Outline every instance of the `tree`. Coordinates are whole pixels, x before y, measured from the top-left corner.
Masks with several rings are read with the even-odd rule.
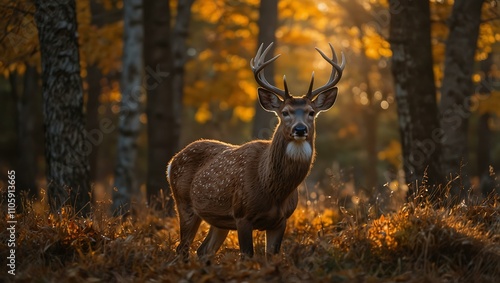
[[[138,191],[137,182],[134,171],[135,171],[137,152],[137,139],[141,126],[140,120],[141,110],[141,100],[143,92],[142,81],[143,60],[142,55],[143,28],[142,23],[142,0],[124,0],[124,33],[123,56],[123,65],[121,77],[121,91],[122,95],[119,115],[117,155],[117,159],[115,167],[115,173],[113,197],[113,211],[118,214],[128,211],[130,207],[131,196]]]
[[[146,70],[145,84],[147,92],[147,101],[146,112],[147,116],[148,150],[147,197],[150,203],[154,202],[154,198],[158,197],[159,189],[168,189],[165,174],[165,170],[169,157],[173,155],[177,149],[180,132],[178,112],[179,105],[175,105],[171,89],[172,78],[170,73],[172,61],[170,38],[170,0],[145,1],[143,6],[144,12],[144,62]]]
[[[37,108],[36,110],[37,95],[39,90],[38,85],[38,74],[35,66],[27,65],[24,73],[24,77],[22,90],[17,89],[19,75],[14,72],[9,75],[12,91],[14,98],[17,103],[17,117],[16,121],[18,146],[17,147],[17,159],[16,169],[17,167],[16,185],[20,191],[25,192],[28,199],[35,199],[38,195],[37,189],[35,181],[37,170],[36,153],[36,149],[34,137],[35,135]]]
[[[441,100],[440,105],[443,152],[443,172],[450,181],[450,192],[459,199],[465,199],[467,191],[462,189],[469,186],[468,174],[462,169],[467,163],[467,144],[468,119],[470,115],[470,96],[473,92],[472,76],[474,64],[474,58],[481,20],[481,10],[484,0],[469,1],[465,0],[455,0],[449,23],[449,35],[446,45],[444,75],[441,92]]]
[[[191,17],[191,7],[195,0],[183,0],[178,2],[177,13],[176,19],[173,30],[172,50],[173,54],[172,93],[175,99],[175,105],[182,105],[184,93],[184,73],[185,65],[187,60],[186,41],[189,32],[189,25]],[[178,120],[183,113],[179,107]],[[182,124],[179,120],[178,125]]]
[[[476,150],[477,156],[477,175],[480,179],[480,189],[483,195],[486,196],[492,192],[494,188],[494,179],[490,171],[491,159],[490,155],[491,153],[491,147],[492,133],[489,124],[490,120],[492,117],[491,113],[486,111],[479,111],[479,118],[477,124],[477,137],[478,137]],[[491,97],[493,87],[494,79],[491,71],[493,63],[493,54],[489,53],[486,59],[481,62],[481,70],[483,77],[480,85],[478,89],[479,95]]]
[[[359,58],[361,65],[364,70],[362,73],[362,79],[366,86],[367,107],[363,107],[362,116],[366,131],[364,138],[367,155],[367,160],[365,169],[366,179],[366,185],[369,193],[373,193],[377,186],[378,181],[377,174],[377,164],[378,160],[377,153],[377,122],[380,111],[380,107],[374,97],[375,90],[370,79],[370,71],[374,63],[366,54],[369,47],[364,39],[366,35],[364,30],[366,29],[369,23],[375,21],[372,15],[368,13],[360,3],[356,1],[336,1],[338,5],[348,12],[350,21],[358,30],[358,39],[360,43],[360,53]]]
[[[87,93],[86,114],[86,127],[87,133],[92,133],[94,130],[99,128],[99,114],[98,109],[100,104],[99,99],[101,92],[100,79],[102,78],[102,74],[99,69],[95,64],[93,64],[87,67],[87,74],[86,81],[88,86]],[[88,155],[90,168],[90,179],[92,183],[97,181],[99,144],[93,144]]]
[[[8,151],[15,154],[16,159],[12,163],[12,167],[16,169],[16,180],[17,192],[23,194],[29,199],[37,197],[36,177],[38,169],[37,162],[38,151],[36,140],[37,135],[42,127],[42,123],[38,119],[41,114],[41,103],[38,96],[39,92],[37,66],[39,62],[37,28],[34,22],[35,4],[29,1],[3,1],[0,5],[0,13],[5,16],[0,20],[1,35],[0,40],[0,72],[9,79],[12,97],[15,104],[15,119],[7,119],[15,122],[17,148]],[[3,135],[8,135],[3,128],[2,131]],[[20,205],[18,209],[23,209]]]
[[[91,51],[90,48],[80,48],[80,52],[86,60],[87,71],[86,82],[88,87],[86,93],[87,97],[86,110],[86,121],[87,133],[91,134],[100,127],[99,116],[99,110],[101,91],[101,79],[103,78],[103,74],[98,66],[97,61],[93,55],[88,53],[95,53],[95,49],[102,51],[102,46],[97,46],[93,45]],[[89,37],[99,37],[99,35],[95,35],[94,31],[101,28],[108,23],[117,21],[116,16],[121,14],[119,13],[111,13],[107,12],[98,0],[90,0],[87,13],[91,16],[87,34],[80,37],[80,45],[84,46],[90,42]],[[100,143],[93,143],[89,154],[90,174],[90,178],[91,182],[97,182],[99,165],[98,159]],[[82,24],[79,24],[79,29],[82,29]],[[80,18],[84,18],[85,14],[80,16]],[[88,60],[93,57],[95,60]],[[101,139],[97,139],[99,142]]]
[[[73,207],[77,213],[84,215],[89,212],[89,197],[90,189],[88,161],[84,146],[85,136],[84,126],[82,82],[81,80],[77,36],[77,28],[75,8],[75,1],[69,0],[53,0],[47,1],[37,0],[35,19],[38,29],[40,45],[42,66],[42,80],[43,108],[45,132],[45,153],[47,165],[48,193],[50,207],[53,212],[59,211],[63,206],[69,205]]]
[[[277,29],[278,21],[278,0],[260,0],[258,23],[259,31],[256,51],[262,43],[267,47],[271,42],[275,42],[276,38],[275,34]],[[255,112],[252,130],[252,137],[256,138],[267,139],[271,137],[273,130],[269,128],[271,119],[275,116],[271,113],[266,111],[261,107],[260,103],[257,99],[255,102]],[[268,81],[273,85],[275,85],[274,76],[274,64],[267,66],[265,76]],[[273,45],[268,55],[270,58],[274,54],[276,45]]]
[[[167,163],[179,149],[179,143],[181,128],[182,104],[183,65],[186,57],[184,44],[177,41],[184,41],[187,35],[187,25],[189,21],[190,11],[193,0],[187,0],[179,1],[176,22],[172,35],[170,25],[171,17],[169,0],[161,1],[144,1],[144,62],[146,70],[146,77],[145,81],[147,93],[147,104],[146,111],[148,124],[147,128],[148,134],[148,168],[146,189],[148,201],[154,206],[158,208],[157,204],[162,204],[164,200],[160,193],[163,192],[168,198],[166,205],[166,215],[173,215],[173,199],[169,197],[170,192],[165,173]],[[171,42],[170,36],[174,36]]]
[[[103,162],[99,162],[99,152],[105,137],[117,128],[107,117],[103,119],[99,110],[105,107],[107,102],[120,104],[119,80],[122,66],[123,36],[123,1],[115,1],[87,0],[89,1],[77,1],[77,16],[80,51],[81,77],[86,80],[86,88],[84,88],[86,98],[86,122],[89,148],[87,152],[89,156],[91,182],[99,182],[98,178],[108,174],[114,170],[113,166],[105,166]],[[106,156],[108,160],[114,158],[114,154]],[[110,128],[104,129],[104,125],[109,125]]]
[[[440,159],[440,138],[441,132],[439,125],[433,69],[433,62],[431,50],[430,23],[430,10],[429,1],[389,0],[391,14],[390,27],[390,41],[393,54],[392,63],[392,71],[394,80],[403,155],[403,163],[406,181],[410,186],[410,195],[416,192],[418,182],[422,182],[426,171],[428,181],[432,186],[441,183]]]

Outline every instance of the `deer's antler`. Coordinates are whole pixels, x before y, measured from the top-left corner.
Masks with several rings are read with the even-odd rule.
[[[329,81],[323,86],[314,90],[312,90],[313,85],[314,81],[314,71],[312,74],[311,82],[306,97],[312,100],[319,94],[324,91],[333,88],[338,82],[341,79],[343,71],[345,67],[345,57],[343,51],[341,54],[342,60],[340,66],[338,63],[337,55],[332,45],[329,43],[330,48],[332,52],[332,59],[328,58],[319,48],[315,48],[326,61],[332,66],[332,70]]]
[[[272,42],[262,53],[263,44],[261,44],[254,58],[250,62],[251,67],[254,73],[255,79],[258,84],[265,89],[271,91],[277,95],[283,100],[287,98],[291,97],[289,93],[285,77],[283,78],[284,82],[284,91],[270,84],[265,77],[264,72],[264,68],[268,65],[275,61],[281,54],[279,54],[265,62],[265,57],[273,45]]]

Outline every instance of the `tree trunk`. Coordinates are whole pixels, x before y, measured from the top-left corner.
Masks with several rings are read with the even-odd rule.
[[[38,195],[37,188],[35,183],[37,171],[36,150],[34,135],[35,137],[35,112],[36,114],[35,104],[39,89],[38,84],[38,74],[35,66],[27,66],[24,76],[24,85],[21,97],[18,97],[18,155],[18,166],[16,183],[19,189],[25,192],[28,199],[35,199]]]
[[[489,124],[490,117],[490,113],[486,112],[487,113],[480,113],[477,126],[477,137],[478,137],[476,150],[477,154],[477,175],[480,179],[480,190],[483,196],[487,196],[494,191],[494,179],[490,171],[491,159],[491,135],[492,135]],[[480,86],[478,90],[481,95],[491,95],[493,79],[491,75],[491,68],[493,64],[493,54],[489,53],[487,59],[481,62],[481,70],[484,76]]]
[[[377,165],[378,161],[377,150],[377,124],[380,106],[374,104],[374,91],[371,85],[369,75],[369,71],[371,68],[371,63],[365,52],[367,49],[363,41],[364,33],[362,29],[362,24],[359,24],[358,27],[360,31],[359,39],[361,43],[361,52],[360,57],[362,65],[366,70],[363,76],[368,89],[366,89],[368,100],[368,106],[364,107],[362,116],[364,120],[364,124],[366,129],[365,144],[367,155],[367,162],[365,167],[367,192],[372,195],[377,195]]]
[[[490,156],[491,142],[491,131],[489,127],[490,113],[484,113],[480,115],[478,120],[477,131],[478,138],[477,151],[477,164],[478,176],[480,179],[480,187],[481,193],[485,196],[489,195],[493,191],[494,187],[494,180],[490,171],[491,160]]]
[[[175,154],[179,147],[180,129],[180,105],[175,104],[178,100],[172,92],[172,52],[170,38],[170,0],[144,1],[144,61],[146,72],[145,82],[147,93],[147,103],[146,110],[148,123],[147,127],[148,133],[148,153],[147,196],[150,205],[156,208],[161,208],[160,204],[164,204],[166,200],[160,199],[160,191],[170,193],[165,173],[167,164],[170,158]],[[173,215],[173,203],[170,199],[167,204],[167,214]]]
[[[472,75],[474,63],[474,56],[478,38],[482,4],[485,0],[455,0],[449,23],[450,32],[446,46],[444,74],[440,107],[441,117],[441,127],[443,131],[443,164],[442,168],[443,172],[450,182],[450,193],[459,200],[465,198],[470,184],[465,167],[467,163],[467,139],[468,121],[470,114],[470,96],[473,92]]]
[[[189,32],[189,26],[191,15],[191,8],[194,0],[182,0],[178,2],[176,19],[173,31],[172,49],[173,55],[172,92],[176,100],[173,104],[179,105],[177,116],[178,121],[176,123],[180,125],[182,124],[181,118],[182,116],[182,107],[184,83],[184,67],[187,60],[187,53],[186,42]]]
[[[101,91],[100,82],[102,75],[99,69],[96,65],[90,65],[87,69],[87,80],[88,88],[87,97],[86,112],[87,122],[86,127],[87,133],[91,136],[94,131],[99,128],[99,116],[98,112],[99,104],[99,99]],[[90,143],[91,147],[89,150],[88,154],[90,169],[90,178],[91,182],[96,182],[98,177],[97,178],[98,166],[98,156],[100,141],[102,141],[102,138],[98,137],[97,142]]]
[[[428,1],[390,0],[391,15],[390,30],[390,41],[393,54],[392,61],[392,71],[394,79],[403,156],[403,163],[406,182],[410,185],[409,196],[413,195],[416,191],[418,182],[424,181],[424,173],[426,172],[427,180],[431,186],[441,183],[440,158],[440,135],[433,70],[433,65],[431,49],[430,24],[430,9]]]
[[[88,160],[85,147],[85,132],[83,108],[83,94],[80,73],[75,5],[75,1],[69,0],[37,0],[35,18],[38,28],[42,66],[42,80],[43,106],[45,133],[45,152],[47,165],[48,193],[50,207],[52,212],[60,211],[63,206],[72,206],[77,214],[86,215],[89,211],[89,197],[90,189]]]
[[[367,70],[362,73],[362,80],[366,83],[367,87],[366,91],[368,100],[368,105],[362,109],[362,116],[366,130],[364,138],[364,142],[367,155],[367,161],[365,167],[367,193],[374,196],[377,196],[377,185],[378,183],[377,168],[378,159],[377,154],[377,124],[380,107],[374,103],[374,91],[369,78],[369,72],[371,69],[372,62],[366,55],[367,48],[363,40],[364,36],[364,32],[363,28],[365,24],[378,20],[373,17],[374,13],[368,13],[362,5],[356,1],[336,1],[336,4],[343,8],[349,15],[349,20],[358,28],[359,32],[358,39],[361,44],[360,59],[360,65],[362,69]]]
[[[91,135],[93,131],[100,128],[99,121],[99,115],[98,111],[99,107],[99,98],[101,94],[101,85],[100,85],[103,75],[96,63],[89,63],[87,69],[87,77],[86,77],[88,86],[86,110],[87,126],[87,132]],[[115,20],[113,16],[120,13],[107,13],[103,6],[95,0],[91,0],[90,3],[91,17],[92,15],[91,25],[99,28],[109,21],[111,22]],[[92,149],[89,155],[90,173],[90,178],[91,182],[97,182],[98,176],[97,172],[101,172],[98,169],[99,163],[98,165],[99,150],[100,142],[92,144]],[[98,140],[103,141],[100,137]]]
[[[259,10],[259,18],[258,22],[259,32],[257,46],[257,50],[261,44],[264,44],[264,48],[268,46],[272,42],[276,41],[275,33],[277,28],[278,20],[278,0],[261,0]],[[270,139],[274,130],[273,127],[272,122],[274,115],[264,110],[261,106],[258,99],[255,101],[255,113],[252,130],[252,137],[262,139]],[[265,78],[273,85],[275,85],[274,76],[274,64],[271,64],[266,67]],[[271,49],[268,55],[268,59],[272,57],[274,53],[276,44]]]
[[[377,165],[378,161],[377,150],[377,125],[378,115],[377,110],[373,109],[377,106],[372,105],[370,100],[370,105],[364,109],[362,114],[366,130],[365,137],[365,144],[367,155],[367,161],[365,169],[366,175],[366,180],[367,192],[374,194],[377,190],[378,177],[377,174]]]
[[[123,57],[123,64],[121,78],[121,98],[118,129],[117,159],[115,167],[115,174],[113,196],[113,212],[118,215],[127,212],[130,208],[131,197],[138,192],[135,170],[137,153],[137,139],[141,126],[140,120],[141,108],[141,98],[143,93],[142,80],[143,61],[142,56],[142,42],[143,38],[142,15],[142,0],[124,0],[124,34]]]
[[[16,181],[17,191],[19,199],[25,197],[29,200],[35,199],[38,194],[35,181],[37,168],[35,138],[36,110],[35,105],[38,92],[38,75],[35,67],[27,65],[24,75],[23,88],[19,90],[19,76],[16,71],[9,74],[9,80],[11,88],[12,97],[16,105],[16,116],[15,123],[17,131],[16,146],[16,155],[17,159],[14,166],[16,173]],[[20,214],[23,210],[24,206],[21,205],[17,207]]]

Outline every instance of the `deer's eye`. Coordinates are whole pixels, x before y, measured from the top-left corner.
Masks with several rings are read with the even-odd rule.
[[[287,111],[283,111],[282,113],[283,117],[288,117],[289,116],[289,112]]]
[[[315,114],[315,112],[314,111],[310,111],[309,114],[309,116],[313,117]]]

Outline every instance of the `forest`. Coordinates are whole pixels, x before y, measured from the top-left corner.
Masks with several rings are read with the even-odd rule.
[[[500,4],[495,0],[239,0],[0,0],[0,206],[0,257],[2,282],[146,282],[498,282],[500,278],[500,152]],[[230,231],[218,252],[209,259],[195,256],[210,239],[209,224],[204,220],[187,250],[189,260],[179,261],[183,219],[175,203],[166,168],[173,156],[194,141],[211,139],[238,145],[257,140],[276,140],[279,132],[297,113],[268,108],[271,103],[285,105],[289,92],[294,97],[304,96],[314,110],[312,134],[312,167],[298,187],[298,206],[286,223],[280,252],[270,256],[265,231],[252,231],[255,256],[248,258],[241,249],[240,231]],[[334,107],[322,109],[323,93],[332,90],[335,84]],[[267,49],[265,72],[258,74],[260,45]],[[274,100],[265,101],[261,91],[268,84]],[[232,168],[229,161],[218,166]],[[273,178],[286,184],[281,175]]]

